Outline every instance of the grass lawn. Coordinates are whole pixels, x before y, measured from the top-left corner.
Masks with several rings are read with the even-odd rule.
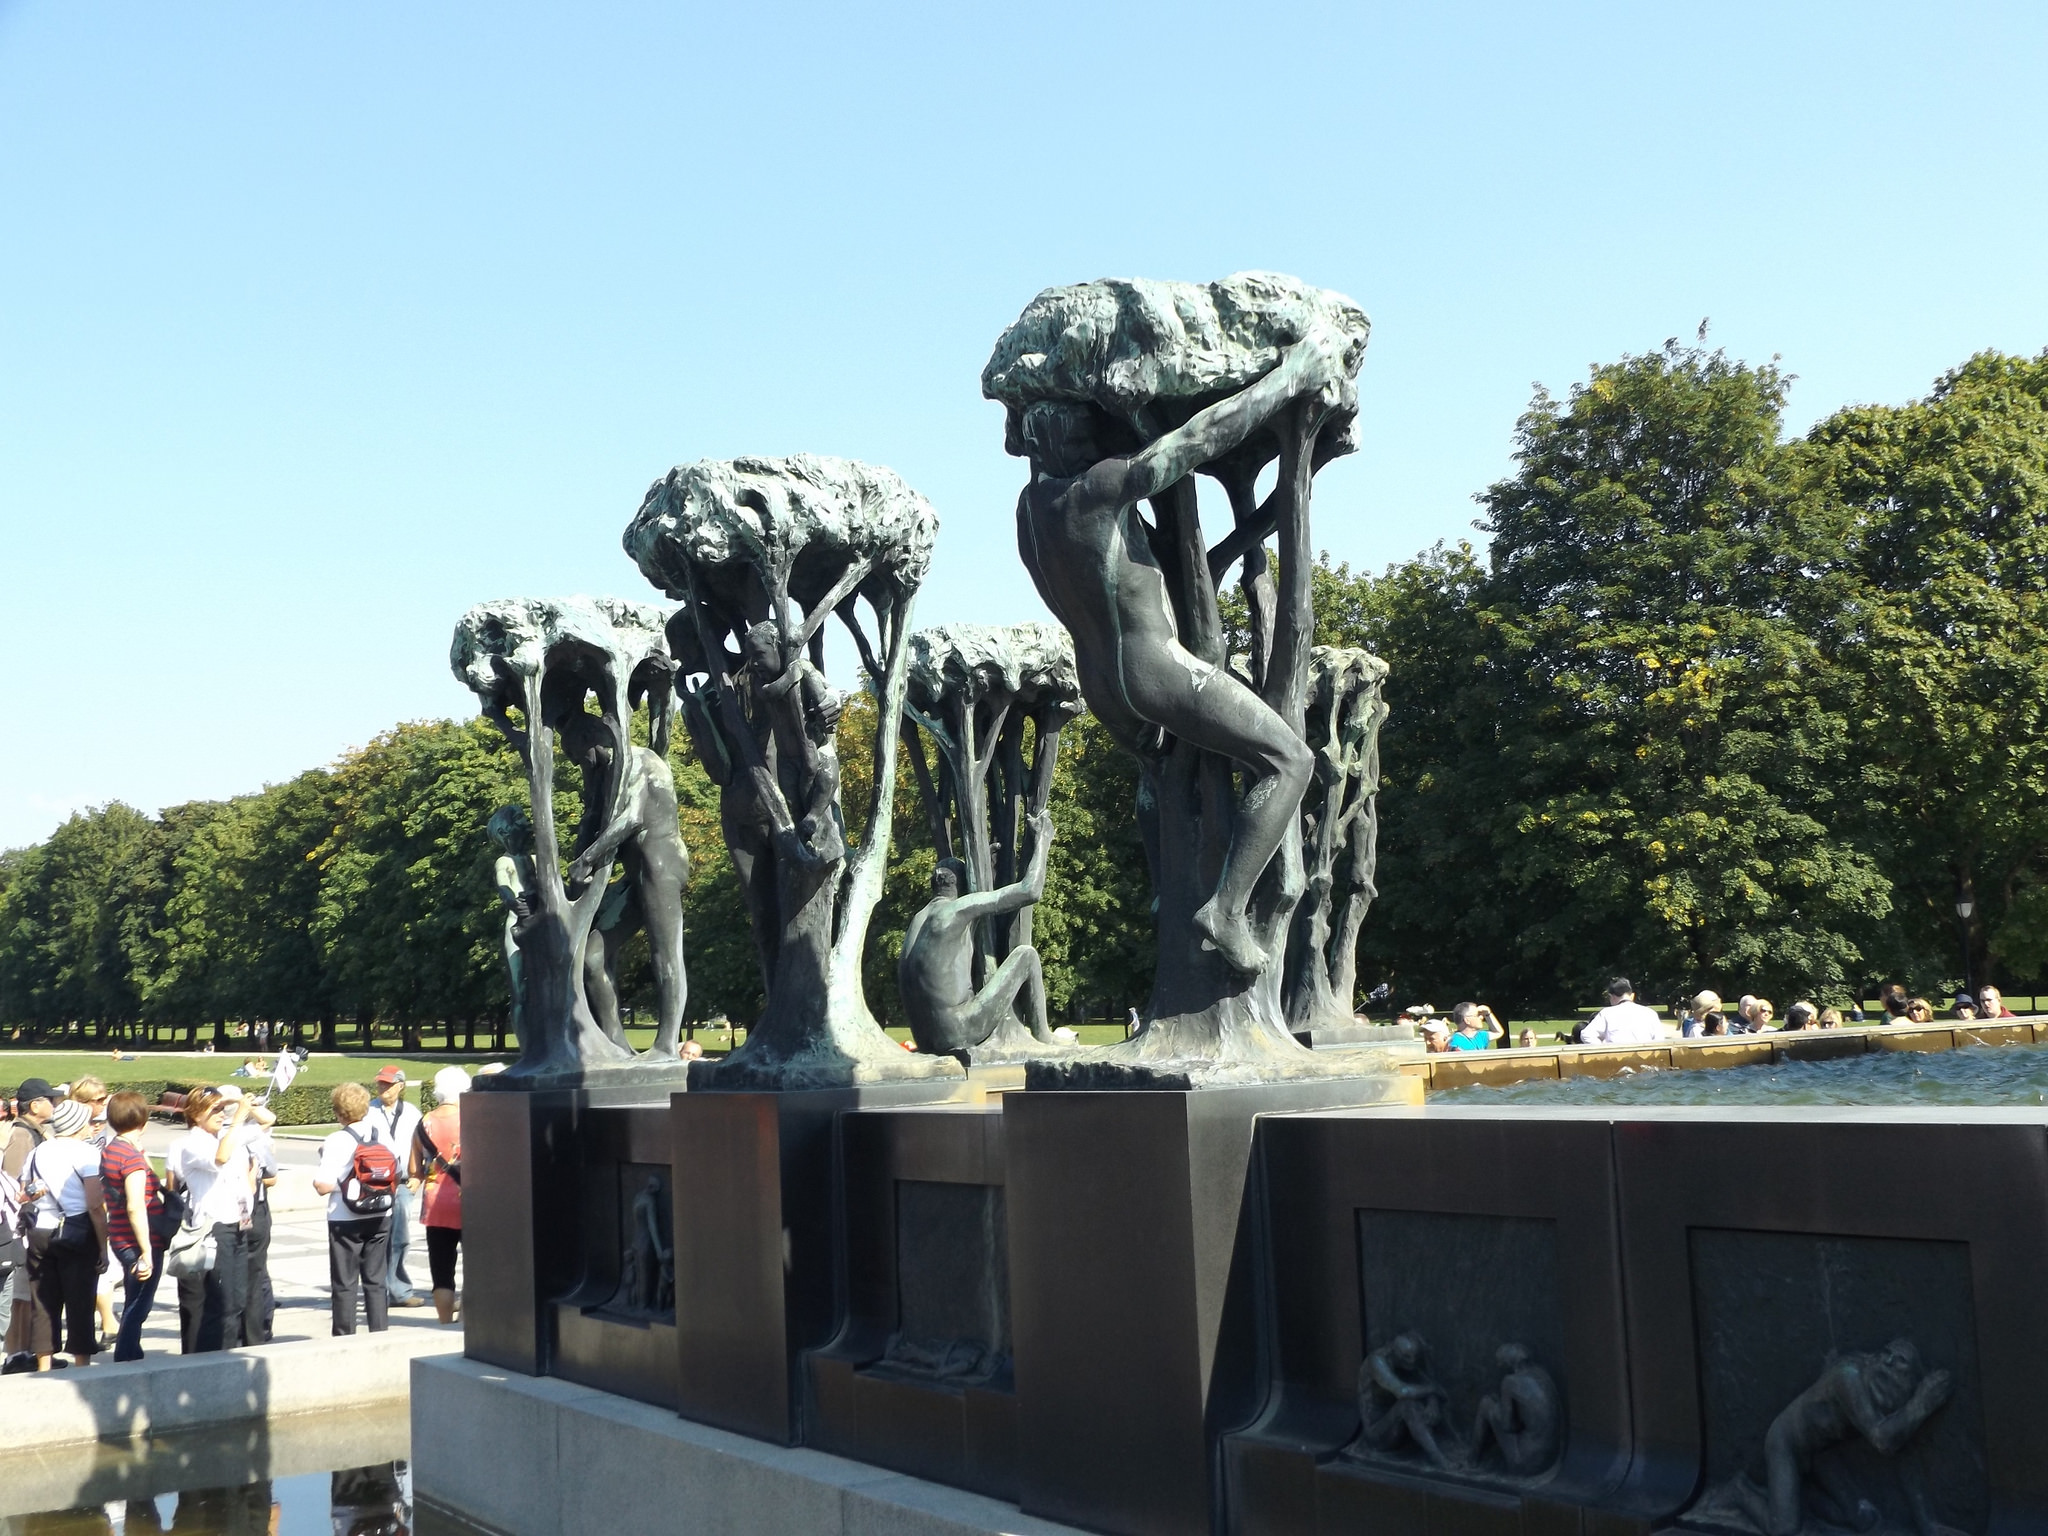
[[[10,1090],[26,1077],[41,1077],[54,1084],[67,1083],[87,1074],[94,1075],[116,1090],[128,1084],[194,1079],[227,1082],[245,1057],[240,1055],[158,1051],[133,1053],[132,1059],[114,1060],[108,1051],[0,1050],[0,1086]],[[394,1054],[315,1054],[304,1065],[296,1083],[310,1087],[330,1087],[349,1080],[368,1084],[382,1064],[396,1061],[404,1066],[410,1081],[430,1081],[434,1071],[452,1064],[473,1068],[495,1058],[485,1055],[404,1055]]]

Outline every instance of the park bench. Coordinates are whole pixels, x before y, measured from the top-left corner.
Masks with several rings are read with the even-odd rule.
[[[188,1095],[186,1093],[173,1090],[167,1090],[161,1094],[151,1112],[152,1118],[159,1118],[175,1122],[182,1119]]]

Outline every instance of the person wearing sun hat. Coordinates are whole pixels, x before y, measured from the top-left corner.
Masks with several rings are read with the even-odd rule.
[[[408,1081],[404,1069],[396,1064],[386,1064],[375,1076],[369,1120],[405,1166],[422,1118],[420,1110],[405,1097]],[[410,1195],[419,1189],[419,1180],[407,1178],[394,1201],[391,1211],[387,1287],[388,1305],[396,1307],[424,1307],[427,1299],[416,1294],[405,1266],[410,1226]]]
[[[96,1283],[107,1257],[108,1232],[100,1174],[101,1149],[86,1139],[93,1123],[89,1105],[68,1098],[56,1103],[49,1120],[49,1137],[29,1158],[22,1181],[25,1193],[34,1191],[33,1226],[29,1234],[29,1274],[37,1305],[30,1348],[40,1370],[49,1370],[61,1337],[76,1366],[87,1366],[96,1348],[94,1337]]]

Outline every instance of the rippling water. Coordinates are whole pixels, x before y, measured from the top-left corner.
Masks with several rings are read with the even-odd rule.
[[[1790,1062],[1705,1070],[1639,1069],[1619,1077],[1528,1081],[1499,1087],[1476,1086],[1431,1094],[1431,1103],[1474,1105],[1501,1103],[1650,1105],[1931,1104],[1998,1106],[2048,1105],[2048,1046],[1978,1046],[1933,1053],[1882,1051],[1824,1062]]]

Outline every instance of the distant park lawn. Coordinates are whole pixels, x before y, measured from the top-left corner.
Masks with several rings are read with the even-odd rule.
[[[85,1075],[94,1075],[117,1091],[125,1085],[191,1080],[227,1082],[248,1054],[153,1051],[123,1053],[132,1059],[114,1060],[110,1050],[80,1049],[60,1051],[36,1050],[0,1050],[0,1086],[11,1090],[27,1077],[41,1077],[54,1084],[67,1083]],[[342,1082],[359,1081],[367,1085],[384,1062],[402,1063],[411,1081],[430,1081],[434,1072],[451,1064],[474,1068],[496,1058],[486,1055],[404,1055],[395,1054],[316,1054],[305,1063],[294,1086],[330,1088]],[[274,1056],[265,1055],[266,1066],[274,1063]]]

